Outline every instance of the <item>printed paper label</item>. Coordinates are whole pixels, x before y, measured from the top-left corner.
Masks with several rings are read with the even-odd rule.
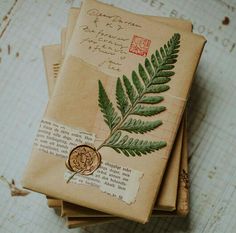
[[[37,135],[35,139],[34,146],[43,151],[46,153],[58,156],[65,158],[67,158],[71,150],[75,147],[81,144],[93,144],[95,140],[95,134],[88,133],[79,129],[77,129],[63,125],[64,124],[59,124],[53,121],[43,119],[41,122]]]

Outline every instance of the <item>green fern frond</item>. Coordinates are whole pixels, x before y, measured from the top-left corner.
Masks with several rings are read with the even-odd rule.
[[[144,88],[144,87],[139,78],[136,72],[134,71],[132,71],[132,80],[134,85],[136,89],[139,94],[139,95],[143,92]]]
[[[173,70],[177,61],[180,44],[180,34],[176,33],[170,39],[167,43],[153,54],[152,54],[150,59],[146,58],[143,65],[141,64],[138,65],[138,71],[132,71],[132,80],[130,80],[125,76],[123,76],[122,80],[118,77],[116,85],[116,94],[117,106],[121,114],[122,119],[118,116],[100,81],[99,84],[99,105],[104,116],[104,120],[108,125],[111,130],[110,134],[106,140],[99,146],[98,150],[104,146],[110,147],[119,153],[122,153],[128,156],[140,155],[152,152],[166,146],[166,142],[158,142],[146,141],[130,138],[126,135],[122,136],[120,131],[125,131],[129,133],[145,133],[155,129],[161,125],[161,121],[145,121],[129,118],[130,115],[136,115],[144,117],[154,116],[166,110],[166,106],[159,106],[155,105],[163,101],[164,97],[158,95],[158,94],[166,91],[170,88],[167,84],[175,74]]]
[[[128,96],[131,103],[132,104],[134,103],[137,98],[137,94],[134,88],[127,77],[125,75],[123,76],[123,80],[126,90],[126,92]]]
[[[170,88],[168,87],[170,86],[166,85],[162,84],[164,85],[153,85],[147,88],[146,93],[161,93],[168,90]]]
[[[99,81],[99,96],[98,100],[100,109],[103,114],[105,123],[107,124],[110,129],[112,129],[119,123],[120,119],[120,118],[117,113],[116,113],[112,103],[109,99],[105,90],[100,80]]]
[[[157,104],[164,100],[165,99],[161,96],[143,96],[139,102],[139,103],[148,104]]]
[[[161,70],[160,73],[159,71],[155,77],[170,77],[174,75],[176,73],[172,71],[165,71]]]
[[[166,107],[162,106],[149,106],[141,105],[137,105],[135,109],[131,112],[131,115],[148,116],[152,116],[162,112],[166,110]]]
[[[158,63],[159,64],[163,63],[162,62],[162,59],[159,52],[158,51],[157,49],[155,53]]]
[[[143,121],[139,119],[139,120],[134,119],[130,118],[130,120],[129,118],[120,129],[121,130],[126,131],[130,133],[137,133],[143,134],[147,132],[155,129],[162,124],[162,121],[158,120],[154,121]]]
[[[141,155],[150,153],[161,149],[166,146],[166,142],[162,141],[152,141],[142,140],[131,138],[126,135],[121,138],[121,133],[120,133],[116,135],[117,137],[119,139],[114,142],[114,141],[111,143],[109,142],[103,146],[109,147],[113,149],[118,153],[122,153],[127,156],[137,156],[135,155],[141,156]]]
[[[164,84],[170,81],[170,78],[166,77],[155,77],[157,78],[154,77],[152,84]]]
[[[158,63],[155,55],[153,53],[151,56],[151,62],[155,70],[158,68]]]
[[[165,53],[163,48],[161,46],[160,51],[162,58],[163,60],[166,56],[166,53]]]
[[[121,132],[120,131],[116,131],[116,132],[112,134],[110,138],[107,140],[106,145],[110,145],[114,144],[118,142],[121,136]]]
[[[146,58],[145,61],[145,67],[150,77],[152,77],[155,73],[155,71],[152,66],[148,58]]]
[[[123,117],[125,115],[129,108],[130,108],[129,103],[124,90],[121,82],[120,78],[117,79],[116,88],[116,94],[117,106],[120,111]]]
[[[167,64],[162,66],[161,65],[161,70],[172,70],[174,67],[174,65],[171,65]]]
[[[146,87],[148,85],[149,81],[148,75],[147,75],[145,70],[143,66],[140,64],[139,64],[138,68],[139,74],[143,81]]]

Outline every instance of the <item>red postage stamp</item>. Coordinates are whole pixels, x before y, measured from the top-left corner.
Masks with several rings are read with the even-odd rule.
[[[151,42],[151,40],[141,37],[134,35],[129,49],[129,52],[142,56],[147,56],[148,50],[150,46]]]

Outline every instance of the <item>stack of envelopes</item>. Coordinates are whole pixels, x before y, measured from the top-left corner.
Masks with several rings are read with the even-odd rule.
[[[189,21],[170,18],[134,14],[94,0],[85,0],[80,8],[72,8],[69,12],[67,27],[62,29],[61,44],[44,46],[43,51],[49,95],[49,101],[35,139],[31,158],[27,166],[23,179],[23,187],[47,195],[48,206],[59,210],[61,216],[66,217],[68,227],[78,227],[118,220],[123,218],[145,223],[152,217],[165,216],[187,216],[189,209],[188,156],[187,149],[186,118],[184,111],[193,79],[205,42],[204,37],[191,33],[192,25]]]

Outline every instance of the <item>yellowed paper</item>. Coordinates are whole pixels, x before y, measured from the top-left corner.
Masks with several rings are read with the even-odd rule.
[[[125,167],[119,166],[115,164],[106,161],[102,161],[101,166],[90,176],[82,176],[78,174],[74,176],[71,180],[72,183],[80,185],[90,185],[99,188],[102,192],[106,193],[123,201],[128,204],[131,204],[135,202],[137,194],[139,187],[140,180],[144,174],[136,170]],[[64,176],[66,181],[73,175],[73,172],[67,171]]]
[[[189,176],[188,157],[188,147],[187,127],[186,117],[185,115],[184,128],[185,126],[183,141],[182,152],[182,156],[180,169],[179,176],[179,186],[177,198],[177,206],[176,211],[179,216],[186,216],[189,212]]]
[[[176,66],[176,73],[175,78],[171,84],[171,88],[165,96],[165,101],[168,111],[164,112],[160,118],[164,121],[165,128],[160,129],[158,134],[148,134],[146,138],[151,139],[159,140],[163,138],[167,141],[169,146],[159,152],[149,156],[145,156],[141,158],[127,158],[120,156],[110,156],[115,153],[108,148],[100,150],[104,159],[123,166],[125,164],[133,169],[142,171],[144,174],[140,184],[140,189],[137,196],[136,201],[131,208],[118,200],[104,195],[92,187],[78,186],[72,184],[68,185],[64,184],[63,174],[65,169],[63,160],[49,156],[45,153],[40,153],[34,147],[33,155],[24,179],[24,185],[29,188],[57,197],[92,208],[98,209],[106,212],[142,222],[146,222],[154,203],[153,202],[159,189],[162,178],[168,158],[184,108],[185,102],[196,66],[204,43],[204,39],[180,31],[182,40],[181,47],[185,53],[180,52],[180,61]],[[94,68],[81,61],[79,58],[73,57],[77,53],[81,56],[86,56],[85,47],[72,49],[73,39],[77,37],[74,31],[69,48],[71,54],[66,56],[66,60],[62,67],[60,74],[63,79],[59,79],[56,89],[49,104],[45,116],[54,120],[73,127],[82,125],[86,131],[93,132],[100,138],[104,138],[107,133],[97,107],[97,96],[90,95],[97,92],[97,83],[98,79],[110,87],[109,95],[114,92],[115,80],[111,77],[99,72]],[[135,23],[130,21],[124,21],[125,15],[121,11],[113,13],[119,13],[122,20],[123,27],[129,22],[131,23],[135,30],[129,30],[129,38],[132,39],[132,33],[142,33],[137,27],[145,27],[145,33],[152,41],[152,45],[150,51],[157,47],[157,42],[162,44],[177,30],[157,24],[160,34],[155,36],[149,26],[150,22],[144,24],[144,18],[139,23],[139,18],[134,20],[134,15],[131,16]],[[127,56],[132,63],[125,67],[123,61],[121,65],[123,72],[128,75],[130,68],[135,66],[141,58],[133,57],[134,55],[128,54]],[[46,168],[47,172],[42,175],[42,163],[45,163],[45,158],[50,169]],[[87,88],[88,92],[77,92],[82,87]],[[108,66],[101,69],[107,73],[111,72]],[[83,6],[84,10],[84,17],[79,18],[84,20],[86,14],[85,1]],[[183,65],[188,68],[188,72],[183,73],[182,69]],[[82,108],[84,117],[78,114]],[[177,83],[186,83],[185,88]],[[107,9],[107,14],[110,14],[111,8]],[[83,57],[88,61],[92,57]],[[113,74],[119,71],[112,69]],[[93,110],[89,115],[88,109]],[[86,3],[95,3],[91,1],[86,1]],[[82,98],[87,100],[81,103]],[[70,94],[65,91],[70,89]],[[87,79],[81,79],[86,75]],[[74,195],[79,192],[81,195]],[[92,62],[96,65],[96,60]],[[57,187],[61,187],[59,192]],[[94,125],[90,124],[94,121]],[[56,178],[54,174],[58,174]],[[96,195],[96,203],[94,198]]]
[[[49,96],[50,97],[53,91],[56,81],[57,76],[59,71],[62,59],[61,49],[61,45],[56,45],[50,46],[43,46],[42,51],[43,49],[43,55],[46,73],[47,77],[52,77],[49,79],[47,79],[48,94]]]
[[[53,208],[58,208],[59,209],[60,208],[61,210],[62,205],[62,201],[54,198],[52,197],[47,197],[47,203],[48,207]]]
[[[168,212],[167,211],[153,210],[152,215],[152,217],[169,216],[177,215],[180,216],[185,216],[188,214],[189,210],[189,193],[188,170],[188,159],[187,142],[186,125],[186,121],[184,121],[184,126],[185,128],[183,138],[182,156],[180,170],[179,181],[178,196],[177,203],[177,207],[176,211]],[[73,220],[75,224],[77,220],[79,224],[79,222],[85,217],[90,217],[91,221],[94,217],[99,217],[102,219],[111,216],[101,212],[86,208],[81,206],[77,206],[73,204],[66,202],[62,202],[62,216],[73,217]]]
[[[109,162],[103,160],[100,167],[90,176],[83,176],[76,174],[70,182],[81,185],[91,185],[99,188],[103,192],[118,198],[122,200],[128,204],[135,202],[136,195],[138,191],[139,187],[139,181],[142,177],[143,173],[126,167],[118,166]],[[95,138],[95,134],[90,134],[79,129],[72,128],[47,119],[42,119],[39,129],[34,142],[34,146],[39,150],[44,152],[55,156],[59,156],[63,158],[67,158],[72,148],[76,147],[78,144],[82,144],[93,145]],[[70,170],[66,171],[64,176],[66,182],[73,173]]]
[[[180,146],[182,144],[180,141],[180,145],[175,149],[174,154],[171,158],[169,164],[165,173],[165,178],[162,183],[162,187],[157,201],[155,205],[154,209],[159,209],[171,211],[175,210],[176,206],[177,188],[178,181],[179,167],[180,156],[175,155],[176,154],[180,153]],[[66,33],[64,33],[65,30],[62,31],[62,51],[65,50],[64,45],[67,48],[75,26],[77,19],[79,15],[79,8],[70,8],[67,26]],[[146,16],[148,18],[174,26],[190,31],[192,27],[191,22],[162,17],[158,17]],[[64,56],[64,54],[61,55]]]
[[[109,218],[103,218],[105,219],[97,218],[92,218],[94,219],[86,218],[78,220],[77,218],[69,217],[68,216],[66,224],[69,229],[81,227],[90,226],[94,225],[103,224],[108,222],[120,220],[121,219]]]
[[[59,156],[63,158],[67,158],[72,148],[76,147],[79,144],[93,144],[95,140],[95,135],[84,131],[82,129],[78,129],[70,127],[67,126],[48,119],[43,119],[40,124],[38,132],[35,139],[34,144],[35,148],[48,154],[53,154],[51,155]]]
[[[176,208],[177,194],[178,190],[178,186],[180,166],[182,145],[183,137],[183,133],[184,129],[183,124],[181,124],[176,137],[175,143],[172,150],[170,158],[168,162],[167,168],[165,172],[164,178],[161,185],[161,189],[157,198],[154,209],[161,210],[170,211],[174,211]]]
[[[82,207],[81,207],[77,210],[75,205],[68,203],[64,202],[64,208],[67,208],[64,210],[63,211],[66,216],[76,216],[77,213],[78,215],[78,211],[82,212],[81,215],[83,217],[88,217],[92,215],[93,217],[94,215],[97,217],[106,217],[110,215],[108,215],[98,211],[92,210]],[[71,28],[74,29],[74,25],[75,24],[77,17],[79,13],[79,9],[78,9],[75,8],[70,10],[69,18],[68,23],[67,31],[66,35],[71,35],[66,37],[67,39],[69,38],[70,39],[72,32]],[[51,199],[48,199],[48,205],[51,207],[57,207],[61,205],[61,201],[53,199],[49,198]],[[67,221],[68,226],[69,226],[71,222],[72,224],[77,222],[78,224],[80,221],[80,219],[73,218],[75,219],[71,220],[68,219],[68,223]],[[179,192],[178,199],[179,201],[181,198],[181,188],[179,188]],[[65,34],[64,32],[62,35],[62,41],[66,40],[65,39]],[[51,78],[47,76],[47,80]],[[178,201],[178,206],[179,208],[180,204]],[[73,209],[75,213],[73,214],[72,215]],[[90,223],[89,219],[88,221],[88,225]],[[69,26],[71,25],[71,22],[73,26]],[[155,216],[155,211],[153,213]],[[74,24],[73,25],[73,20],[74,22]],[[186,169],[182,169],[185,170],[186,172]],[[47,48],[50,49],[50,47]],[[54,51],[50,52],[53,53],[53,52]],[[67,43],[69,42],[68,40]],[[63,45],[62,48],[64,47]],[[186,207],[186,202],[185,205]]]
[[[192,25],[191,21],[184,20],[173,18],[164,17],[156,16],[152,16],[140,15],[150,20],[156,21],[162,23],[164,23],[170,26],[173,26],[180,29],[188,31],[192,31]],[[75,25],[79,15],[80,9],[78,8],[72,8],[69,10],[68,21],[67,26],[66,33],[62,32],[65,36],[66,37],[61,40],[66,42],[64,43],[62,43],[62,47],[65,52],[67,49],[74,30]],[[66,53],[62,53],[63,58],[65,54]],[[63,48],[63,44],[65,44],[65,48]]]

